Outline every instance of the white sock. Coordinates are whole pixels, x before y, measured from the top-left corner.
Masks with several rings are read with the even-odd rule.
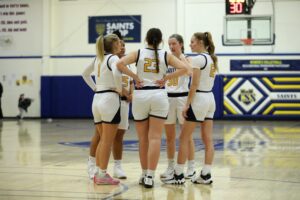
[[[90,162],[95,163],[96,162],[95,157],[89,156],[89,158],[88,158]]]
[[[174,169],[175,164],[175,160],[173,159],[168,159],[168,168],[173,168]]]
[[[147,170],[144,170],[143,168],[142,172],[142,176],[145,176],[147,174]]]
[[[106,174],[106,169],[102,170],[104,169],[100,169],[100,167],[98,167],[98,173],[100,177],[104,177]]]
[[[175,171],[176,175],[179,175],[183,173],[184,168],[184,164],[177,164],[175,167]]]
[[[155,170],[152,170],[148,169],[147,172],[147,176],[150,176],[154,178],[155,172]]]
[[[211,165],[209,165],[205,164],[202,170],[202,175],[206,175],[210,173],[211,173]]]
[[[190,169],[194,169],[195,167],[194,168],[195,162],[194,160],[188,160],[188,166],[187,164],[189,170]]]
[[[121,160],[114,160],[115,166],[121,166]]]

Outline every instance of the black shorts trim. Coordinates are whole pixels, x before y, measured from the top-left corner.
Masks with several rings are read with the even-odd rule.
[[[190,104],[189,107],[187,111],[187,117],[185,118],[187,121],[191,121],[198,122],[198,121],[195,116],[191,106]]]
[[[183,97],[188,96],[188,92],[183,92],[179,93],[168,93],[168,97]]]
[[[106,93],[111,92],[119,94],[114,90],[103,90],[101,91],[97,91],[94,93]]]
[[[213,91],[208,91],[196,90],[196,92],[201,93],[209,93]]]
[[[203,123],[205,121],[197,120],[193,120],[185,118],[187,119],[184,120],[191,122],[196,122]]]
[[[134,119],[135,122],[139,122],[144,121],[149,119],[149,115],[147,118],[139,120]]]
[[[213,120],[213,118],[205,118],[205,120]]]
[[[102,123],[102,121],[100,122],[94,122],[94,125],[97,125]]]
[[[121,100],[123,101],[127,101],[127,97],[125,96],[121,96]]]
[[[149,117],[151,117],[163,119],[167,119],[167,115],[166,117],[157,116],[153,115],[149,115]]]
[[[113,124],[119,124],[121,121],[120,106],[117,112],[112,120],[113,121],[107,122],[109,121],[102,121],[102,123]]]
[[[139,88],[135,88],[135,90],[148,90],[161,89],[165,89],[165,87],[151,86],[144,86],[146,87]]]

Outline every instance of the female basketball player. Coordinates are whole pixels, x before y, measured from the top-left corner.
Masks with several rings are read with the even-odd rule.
[[[172,55],[163,50],[158,49],[160,44],[162,41],[162,34],[159,28],[151,28],[147,33],[146,40],[148,47],[131,53],[119,60],[117,64],[118,69],[124,73],[132,77],[136,82],[136,87],[133,93],[132,108],[134,119],[136,122],[136,128],[139,140],[139,149],[140,161],[143,172],[139,182],[140,184],[144,184],[144,187],[148,188],[152,188],[154,184],[154,176],[157,165],[159,159],[161,139],[164,122],[167,117],[169,105],[166,89],[160,87],[161,83],[184,74],[187,72],[187,66],[184,56],[179,57],[183,60],[183,62]],[[125,66],[132,63],[136,63],[137,71],[137,75],[132,72]],[[174,73],[166,74],[168,64],[178,69]]]
[[[123,89],[122,87],[121,108],[121,121],[119,125],[117,133],[114,141],[112,150],[115,163],[114,164],[114,168],[113,177],[121,179],[127,179],[125,172],[123,170],[121,165],[123,149],[123,138],[126,131],[129,127],[128,117],[129,113],[129,102],[131,102],[132,97],[133,83],[132,78],[124,74],[122,77],[122,81]],[[88,173],[90,178],[93,179],[95,174],[97,170],[95,159],[96,150],[100,139],[100,134],[98,133],[96,127],[95,133],[92,138],[90,148],[90,154],[88,160]],[[119,37],[121,44],[121,50],[116,55],[120,58],[124,56],[126,51],[124,42],[120,32],[117,30],[112,33],[115,34]],[[86,74],[82,74],[85,79],[89,79],[90,73]]]
[[[119,184],[119,180],[113,179],[106,171],[108,164],[111,151],[120,121],[120,98],[118,93],[116,90],[120,88],[116,83],[118,83],[117,78],[115,78],[113,72],[118,72],[115,68],[115,62],[120,59],[115,55],[121,50],[120,40],[116,34],[110,34],[105,36],[98,36],[96,43],[96,49],[97,55],[95,59],[85,70],[83,74],[84,79],[86,82],[96,93],[93,100],[92,106],[92,110],[97,130],[100,137],[100,141],[96,150],[96,164],[98,168],[97,172],[94,177],[94,182],[97,184],[107,184],[114,185]],[[96,85],[90,75],[94,71],[95,73],[95,77]],[[89,73],[89,77],[85,76]]]
[[[165,122],[165,127],[167,147],[168,166],[164,173],[159,177],[163,178],[170,178],[170,176],[173,176],[175,164],[174,160],[176,148],[176,124],[177,118],[180,125],[182,125],[184,121],[182,114],[183,109],[187,99],[189,88],[189,84],[190,76],[186,75],[180,77],[169,80],[165,85],[168,93],[169,101],[169,111],[167,120]],[[170,50],[171,50],[172,54],[178,58],[184,53],[184,42],[182,36],[178,34],[174,34],[170,36],[168,41]],[[188,166],[187,171],[185,175],[186,178],[191,178],[195,175],[194,162],[194,146],[193,137],[191,137],[189,143]],[[176,70],[176,69],[169,65],[167,73],[170,73]]]
[[[215,47],[212,38],[211,33],[207,32],[203,33],[197,32],[192,36],[190,45],[192,52],[198,53],[198,55],[192,58],[193,72],[192,82],[185,107],[183,111],[183,115],[186,120],[183,125],[180,137],[180,142],[177,163],[174,176],[170,179],[162,181],[165,183],[174,184],[183,184],[185,181],[183,173],[184,165],[187,157],[189,140],[197,124],[201,123],[201,135],[205,148],[205,164],[198,177],[192,177],[192,183],[212,184],[211,171],[211,167],[214,155],[214,148],[212,136],[213,121],[213,117],[216,107],[213,93],[211,91],[214,85],[215,73],[217,69],[217,58],[214,53]]]

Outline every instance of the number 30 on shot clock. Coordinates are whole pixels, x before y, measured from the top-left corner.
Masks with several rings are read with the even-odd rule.
[[[226,15],[244,14],[250,14],[249,11],[248,6],[247,8],[246,0],[225,0],[226,4]]]

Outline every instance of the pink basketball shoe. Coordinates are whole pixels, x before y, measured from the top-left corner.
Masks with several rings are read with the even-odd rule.
[[[94,183],[96,183],[98,185],[117,185],[121,182],[119,180],[113,179],[107,172],[104,177],[100,177],[99,173],[98,175],[97,173],[94,177]]]

